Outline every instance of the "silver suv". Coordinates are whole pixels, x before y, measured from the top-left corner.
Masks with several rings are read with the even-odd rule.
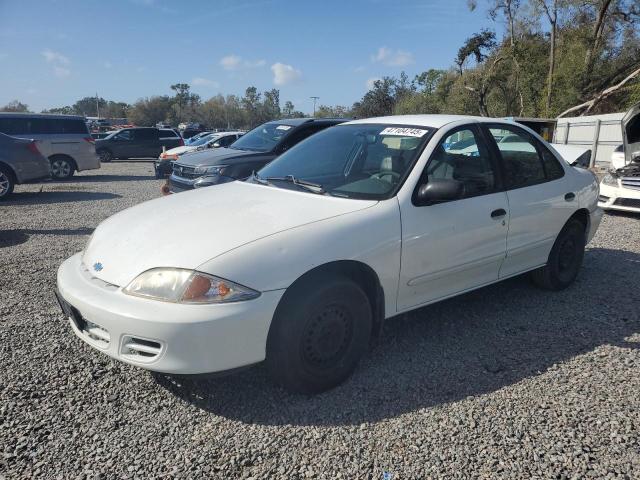
[[[39,151],[34,140],[29,140],[16,138],[0,133],[0,200],[7,198],[12,192],[15,185],[48,177],[50,174],[50,163]]]
[[[79,116],[24,113],[9,113],[1,112],[0,117],[0,132],[14,137],[32,139],[36,140],[39,151],[50,161],[52,178],[62,179],[71,177],[75,171],[79,171],[100,168],[100,162],[95,150],[94,140],[90,133],[83,117]]]

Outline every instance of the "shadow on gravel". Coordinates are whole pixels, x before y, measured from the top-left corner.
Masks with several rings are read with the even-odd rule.
[[[640,255],[625,251],[594,248],[587,251],[582,272],[574,285],[563,292],[546,292],[534,288],[525,277],[519,277],[423,308],[387,321],[382,338],[361,364],[352,379],[334,390],[312,397],[290,394],[270,383],[263,365],[227,377],[204,379],[153,374],[159,384],[178,397],[213,414],[247,423],[270,425],[357,425],[364,422],[373,422],[491,392],[538,375],[555,365],[603,345],[612,345],[624,348],[638,348],[638,344],[624,339],[640,330],[640,319],[637,308],[640,301],[640,292],[635,285],[640,264]]]
[[[21,205],[47,204],[58,203],[65,203],[87,201],[108,200],[122,197],[120,195],[112,193],[100,192],[74,191],[74,186],[69,186],[68,191],[51,191],[29,192],[21,192],[13,193],[6,201],[2,202],[2,206]]]
[[[148,175],[114,175],[108,174],[102,175],[98,174],[92,175],[82,175],[74,176],[66,180],[52,180],[46,183],[54,184],[84,183],[114,182],[135,181],[152,180],[156,180],[153,171]]]
[[[4,231],[0,229],[0,248],[8,247],[18,245],[24,243],[33,235],[49,235],[62,236],[85,235],[89,235],[93,232],[92,228],[82,227],[84,228],[72,229],[17,229]]]

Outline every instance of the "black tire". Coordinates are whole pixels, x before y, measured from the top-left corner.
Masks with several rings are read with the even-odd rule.
[[[0,201],[5,199],[9,197],[12,193],[14,189],[15,183],[15,178],[13,172],[8,168],[0,165]]]
[[[112,161],[114,157],[113,158],[113,154],[110,150],[106,149],[102,149],[97,151],[98,156],[100,157],[100,161],[104,163],[108,163]]]
[[[75,165],[73,161],[69,158],[65,156],[59,155],[55,155],[49,158],[51,165],[51,174],[52,178],[57,179],[67,179],[73,176],[75,169]]]
[[[585,226],[579,221],[574,219],[568,222],[563,228],[556,239],[549,255],[547,265],[531,272],[531,278],[534,284],[543,289],[556,291],[564,289],[573,283],[579,272],[583,260],[586,242]]]
[[[346,277],[326,274],[321,274],[301,280],[287,291],[276,311],[267,339],[266,365],[272,378],[286,389],[294,392],[309,394],[321,392],[337,386],[349,377],[368,348],[372,327],[372,312],[369,300],[362,288]]]

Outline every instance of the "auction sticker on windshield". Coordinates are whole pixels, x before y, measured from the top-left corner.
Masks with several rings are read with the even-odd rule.
[[[276,127],[276,130],[286,130],[284,131],[291,129],[292,127],[288,125],[280,125]]]
[[[402,136],[421,137],[425,135],[428,131],[428,130],[414,128],[394,127],[386,127],[379,135],[395,135]]]

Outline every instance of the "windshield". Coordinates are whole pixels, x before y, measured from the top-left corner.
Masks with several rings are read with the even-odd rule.
[[[271,151],[290,130],[294,128],[293,126],[275,122],[268,122],[252,130],[244,135],[232,144],[232,148],[241,150],[245,150],[261,152],[266,152]]]
[[[374,124],[354,124],[335,126],[319,132],[293,147],[258,172],[260,179],[279,178],[291,176],[299,180],[321,185],[324,192],[337,196],[366,199],[381,199],[388,198],[402,182],[422,150],[424,145],[434,130],[427,127],[411,127]],[[273,182],[274,186],[285,188],[298,188],[293,182]]]
[[[212,134],[211,134],[204,136],[197,139],[196,140],[189,143],[189,146],[198,146],[206,144],[206,143],[214,138],[216,138],[216,135]]]

